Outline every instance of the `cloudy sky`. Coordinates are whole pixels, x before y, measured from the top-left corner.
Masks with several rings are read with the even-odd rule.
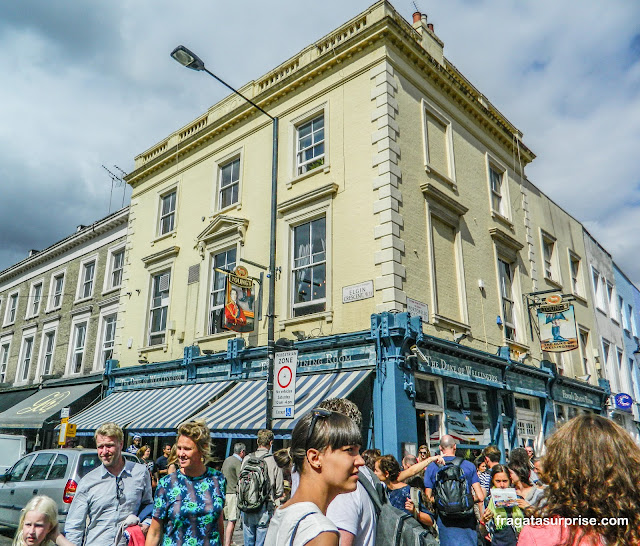
[[[128,188],[114,188],[104,166],[117,173],[116,165],[129,173],[137,155],[193,119],[227,94],[211,77],[183,69],[168,56],[174,46],[182,43],[197,52],[218,75],[238,87],[266,72],[365,9],[372,0],[325,0],[321,2],[185,0],[113,0],[106,2],[23,0],[0,2],[0,271],[26,257],[29,249],[41,249],[72,233],[78,224],[88,224],[121,207],[130,198]],[[539,156],[526,172],[532,181],[584,224],[613,255],[618,264],[640,287],[640,2],[633,0],[585,0],[578,2],[564,0],[416,0],[445,43],[445,54],[524,134],[524,142]],[[404,0],[393,3],[401,14],[410,21],[414,3]]]

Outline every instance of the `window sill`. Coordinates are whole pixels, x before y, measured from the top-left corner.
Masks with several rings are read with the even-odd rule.
[[[600,307],[601,306],[596,305],[596,309],[605,316],[609,317],[608,316],[608,312]]]
[[[575,293],[572,293],[572,294],[576,300],[586,305],[588,303],[587,299],[579,294]]]
[[[279,326],[280,330],[284,330],[288,327],[308,322],[312,322],[320,320],[323,320],[328,323],[331,323],[333,319],[333,311],[326,311],[317,313],[286,319],[279,321]]]
[[[450,186],[453,191],[457,190],[457,185],[456,181],[428,164],[425,164],[425,172],[428,174]]]
[[[493,219],[498,221],[508,228],[512,231],[515,231],[513,222],[505,216],[498,212],[492,209],[491,214]]]
[[[620,321],[615,317],[611,317],[612,322],[619,326],[620,326]]]
[[[469,325],[446,317],[433,312],[431,319],[433,325],[462,332],[468,335],[471,333],[471,329]]]
[[[75,305],[88,302],[92,300],[93,296],[93,295],[87,297],[75,300],[73,303]]]
[[[209,334],[201,337],[195,337],[193,341],[199,344],[214,341],[233,338],[236,337],[236,334],[241,335],[241,334],[234,331],[227,331],[223,332],[218,332],[213,334]]]
[[[113,287],[103,291],[101,294],[102,297],[112,294],[120,290],[121,286]]]
[[[160,235],[153,239],[150,244],[153,246],[157,243],[159,242],[167,239],[173,237],[175,238],[177,236],[177,232],[174,228],[174,230],[162,235]]]
[[[139,355],[150,353],[157,351],[161,351],[165,352],[168,350],[168,346],[165,342],[164,344],[160,344],[151,346],[147,346],[141,347],[137,349]]]
[[[13,326],[15,323],[15,321],[11,321],[13,322],[9,322],[2,325],[2,328],[7,328],[5,327]]]
[[[61,305],[54,308],[50,308],[45,311],[45,314],[49,314],[60,310],[62,306]]]
[[[311,177],[320,173],[329,174],[331,166],[329,162],[328,164],[320,166],[305,173],[300,175],[297,175],[289,180],[286,185],[288,190],[295,184],[303,180]]]
[[[220,214],[223,214],[228,213],[235,210],[241,210],[242,206],[242,204],[239,200],[238,202],[223,208],[216,209],[212,215],[212,218]]]
[[[529,345],[513,340],[507,339],[505,339],[506,344],[510,347],[509,348],[521,354],[528,353],[530,354],[530,349]]]
[[[545,281],[553,287],[561,290],[562,288],[562,284],[559,282],[553,279],[548,277],[545,274],[544,279]]]

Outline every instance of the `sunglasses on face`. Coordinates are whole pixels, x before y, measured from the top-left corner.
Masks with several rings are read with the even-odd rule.
[[[313,433],[317,420],[321,418],[324,419],[329,417],[333,413],[329,410],[327,410],[320,408],[316,408],[312,410],[312,417],[309,428],[307,433],[305,445],[305,449],[309,450],[309,443],[312,437]]]
[[[423,456],[427,456],[427,452],[423,451],[421,451],[420,450],[419,455]]]

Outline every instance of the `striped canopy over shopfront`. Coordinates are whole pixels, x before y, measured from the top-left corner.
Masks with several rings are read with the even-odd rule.
[[[254,437],[256,431],[266,427],[266,380],[240,381],[228,392],[210,406],[193,417],[195,419],[204,419],[212,431],[214,437]],[[293,419],[274,419],[272,427],[278,438],[288,437],[298,420],[307,412],[318,405],[323,400],[329,398],[344,398],[354,391],[369,374],[372,370],[363,370],[307,375],[298,375],[296,382],[296,391],[295,414]]]
[[[78,430],[86,434],[96,430],[103,422],[112,421],[131,432],[167,432],[174,433],[178,425],[189,418],[226,389],[230,388],[233,383],[224,381],[165,388],[121,391],[110,394],[99,403],[76,415],[71,417],[70,422],[76,424]]]

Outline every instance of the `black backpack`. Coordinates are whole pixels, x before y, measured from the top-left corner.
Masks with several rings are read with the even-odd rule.
[[[358,479],[367,492],[373,504],[377,517],[375,546],[438,546],[439,542],[435,534],[427,530],[412,516],[407,513],[392,506],[389,501],[386,491],[380,482],[376,480],[375,486],[365,477],[360,474]]]
[[[248,456],[248,460],[242,467],[238,479],[237,494],[238,508],[244,512],[258,512],[270,497],[271,487],[267,466],[265,458],[272,455],[268,453],[260,457],[254,453]]]
[[[457,456],[453,460],[446,463],[437,470],[433,489],[434,505],[437,512],[441,517],[456,518],[463,518],[474,517],[474,500],[472,494],[468,492],[467,481],[461,466],[463,459]]]

